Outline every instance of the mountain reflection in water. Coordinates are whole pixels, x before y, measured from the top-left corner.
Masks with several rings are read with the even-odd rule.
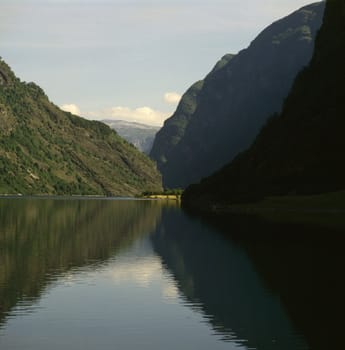
[[[19,199],[7,199],[0,199],[0,325],[15,305],[19,304],[30,307],[40,296],[43,290],[65,273],[83,266],[103,264],[106,260],[130,246],[137,239],[153,231],[161,213],[161,206],[154,202],[116,200],[112,201],[99,199],[85,200],[25,198]]]
[[[0,198],[0,348],[31,350],[71,348],[95,349],[95,345],[102,350],[117,348],[124,350],[136,348],[155,350],[194,349],[244,349],[270,350],[343,349],[342,331],[345,314],[344,302],[345,288],[344,282],[345,258],[343,252],[345,237],[342,230],[332,221],[333,229],[322,225],[277,222],[244,216],[212,217],[202,219],[188,215],[175,205],[157,201],[137,201],[133,200]]]
[[[252,349],[264,350],[275,349],[339,349],[343,347],[342,331],[345,315],[345,256],[343,252],[345,240],[344,230],[331,229],[310,224],[289,224],[282,222],[272,222],[251,216],[219,216],[192,220],[182,212],[177,211],[169,213],[164,212],[161,223],[152,239],[155,250],[163,258],[163,262],[176,278],[179,288],[190,303],[200,305],[213,328],[226,339],[234,339]]]

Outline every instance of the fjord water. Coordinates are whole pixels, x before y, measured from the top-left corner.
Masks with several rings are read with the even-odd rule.
[[[139,349],[290,349],[339,349],[343,344],[341,338],[344,316],[344,274],[343,233],[336,227],[331,229],[321,225],[273,222],[247,217],[232,217],[203,220],[189,216],[172,203],[134,200],[2,198],[0,204],[0,349]]]

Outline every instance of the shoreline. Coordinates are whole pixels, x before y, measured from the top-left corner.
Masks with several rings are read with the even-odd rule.
[[[318,214],[345,213],[345,208],[319,208],[315,207],[303,208],[293,208],[271,207],[249,206],[238,207],[234,206],[219,206],[215,205],[207,210],[201,210],[201,212],[208,212],[218,214],[227,214],[225,213],[234,214],[249,214],[272,213],[299,213]]]
[[[339,229],[345,231],[345,191],[335,192],[315,195],[303,196],[295,196],[268,197],[258,202],[236,204],[209,202],[202,204],[202,202],[192,203],[192,205],[187,205],[182,202],[182,207],[191,214],[203,217],[207,217],[246,216],[256,216],[265,220],[286,223],[315,224]]]
[[[208,201],[203,205],[201,200],[195,207],[193,201],[191,206],[187,204],[185,208],[189,207],[193,210],[202,212],[247,213],[274,212],[293,212],[322,213],[345,212],[345,191],[338,191],[319,194],[307,195],[296,195],[274,196],[267,197],[257,202],[239,203],[231,203],[216,201]]]
[[[156,195],[151,195],[140,197],[139,198],[155,200],[172,200],[180,202],[181,200],[181,195],[171,195],[160,194]]]
[[[141,198],[126,196],[113,196],[91,195],[51,195],[47,194],[37,195],[11,194],[0,194],[0,199],[27,199],[31,198],[32,199],[84,199],[111,200],[138,200]]]

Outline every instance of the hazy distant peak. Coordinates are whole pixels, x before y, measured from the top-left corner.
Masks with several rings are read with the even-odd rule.
[[[136,122],[132,122],[124,120],[105,119],[101,121],[105,123],[105,124],[114,126],[120,127],[135,127],[139,129],[150,130],[157,130],[157,132],[160,128],[161,127],[145,124]]]
[[[155,135],[160,128],[156,126],[149,125],[136,122],[132,122],[123,120],[106,119],[101,121],[106,124],[116,131],[118,134],[132,144],[142,152],[146,154],[149,154],[151,150]]]

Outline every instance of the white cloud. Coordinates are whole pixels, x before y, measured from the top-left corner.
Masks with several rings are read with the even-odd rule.
[[[161,287],[161,295],[164,301],[168,303],[176,303],[179,296],[178,288],[172,277],[163,267],[160,259],[155,256],[147,256],[129,260],[127,256],[118,256],[117,259],[116,264],[109,270],[106,273],[112,280],[115,284],[133,283],[142,288],[149,288],[154,282],[161,281],[160,285]]]
[[[180,101],[182,96],[179,94],[175,92],[168,92],[164,94],[164,101],[169,104],[178,104]]]
[[[69,112],[76,115],[80,116],[81,115],[81,111],[79,107],[77,105],[73,104],[65,104],[60,107],[63,111]]]
[[[86,117],[90,119],[95,119],[99,120],[104,119],[111,119],[124,120],[134,122],[138,122],[153,125],[161,126],[165,120],[172,114],[169,113],[158,111],[146,106],[133,109],[126,107],[121,106],[117,106],[111,108],[96,112],[90,112],[85,114]]]
[[[144,257],[130,261],[129,260],[118,258],[117,263],[111,271],[109,271],[112,278],[114,282],[118,283],[129,282],[133,282],[142,287],[147,287],[155,280],[159,279],[163,272],[162,266],[160,260],[156,257]]]

